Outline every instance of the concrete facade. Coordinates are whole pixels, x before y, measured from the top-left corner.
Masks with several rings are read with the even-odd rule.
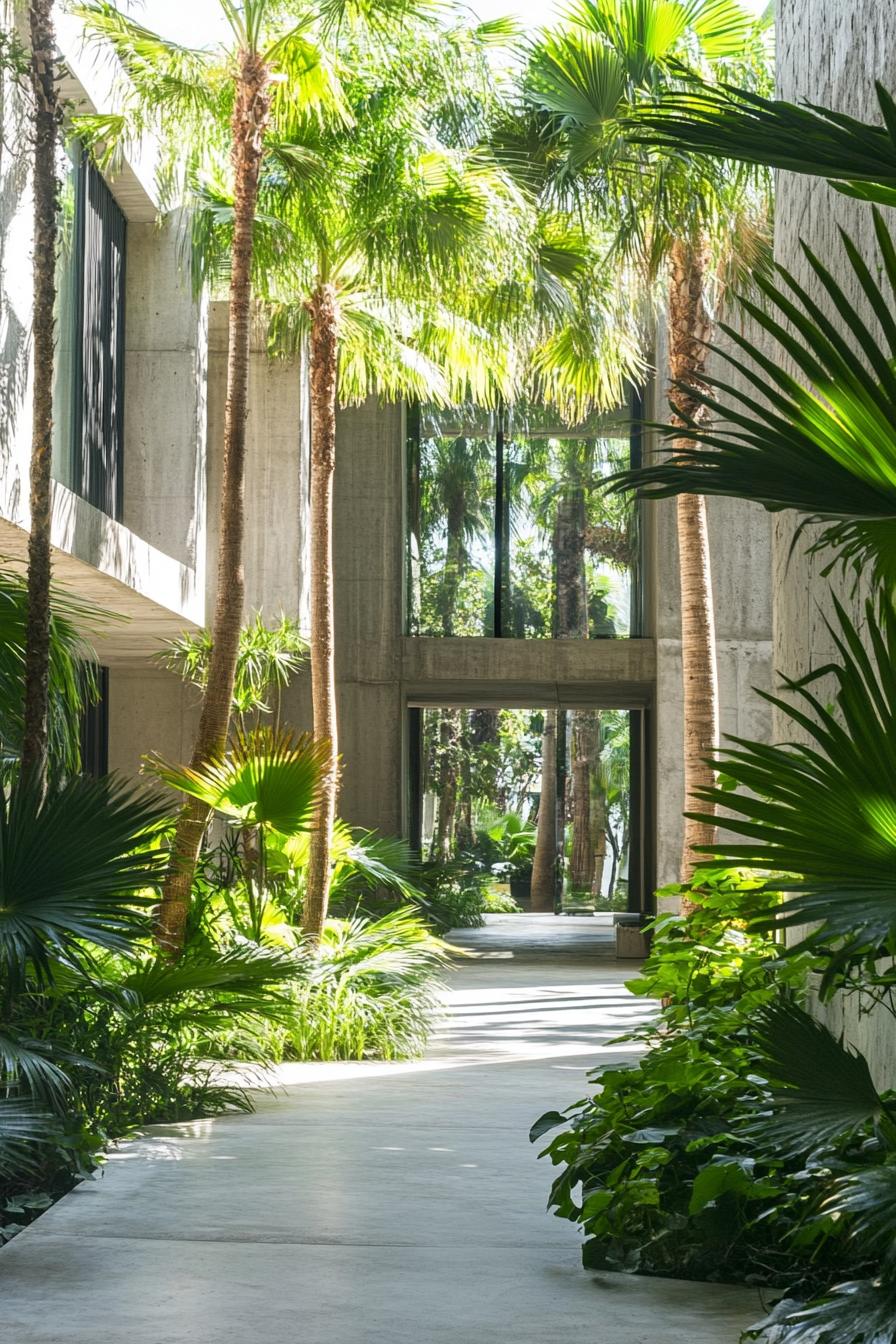
[[[893,89],[893,62],[896,51],[896,8],[879,0],[855,0],[847,5],[837,0],[778,0],[778,91],[783,98],[820,104],[862,119],[878,122],[880,117],[874,86],[876,78]],[[783,514],[774,525],[774,642],[776,666],[790,676],[801,676],[830,661],[835,652],[824,619],[832,615],[830,596],[832,586],[860,629],[863,623],[864,591],[851,574],[822,577],[823,556],[808,556],[805,544],[790,553],[796,520]],[[851,304],[867,319],[871,314],[846,261],[837,229],[846,229],[875,273],[877,249],[870,206],[851,201],[822,181],[783,173],[777,178],[775,256],[803,282],[809,281],[809,267],[799,245],[803,239],[838,278]],[[881,1084],[891,1087],[896,1083],[896,1038],[889,1015],[861,1014],[855,995],[819,1010],[835,1033],[845,1032],[868,1057]],[[889,227],[893,229],[893,211],[884,210]]]

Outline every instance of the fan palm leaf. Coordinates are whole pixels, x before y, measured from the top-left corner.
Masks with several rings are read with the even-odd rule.
[[[78,776],[42,796],[32,782],[18,779],[0,805],[0,972],[14,984],[20,981],[29,962],[43,979],[50,975],[53,957],[80,962],[82,941],[127,952],[144,927],[140,909],[151,901],[144,889],[156,887],[162,875],[165,854],[142,844],[148,833],[169,821],[166,804],[111,776],[99,780]]]
[[[0,1098],[0,1178],[27,1176],[37,1166],[41,1147],[53,1142],[58,1136],[58,1127],[51,1116],[40,1110],[30,1099]]]
[[[80,723],[83,709],[97,698],[97,686],[93,653],[81,631],[97,624],[101,614],[96,608],[56,588],[52,595],[48,731],[50,760],[54,766],[66,772],[75,772],[80,766]],[[23,727],[23,682],[27,604],[27,588],[23,577],[11,571],[0,571],[0,753],[16,756],[20,750]]]
[[[718,757],[719,770],[739,787],[736,794],[718,786],[699,795],[726,810],[725,829],[743,840],[721,839],[705,850],[721,861],[796,875],[786,883],[792,895],[776,918],[785,926],[815,925],[806,938],[819,942],[842,941],[841,957],[862,957],[896,939],[896,610],[890,597],[866,603],[866,644],[843,607],[835,600],[836,620],[827,624],[838,654],[838,662],[818,669],[810,678],[784,683],[792,698],[763,694],[804,740],[793,744],[761,744],[734,737]],[[825,676],[834,680],[834,704],[812,684]]]
[[[767,306],[744,300],[744,306],[773,344],[770,350],[729,325],[721,325],[736,353],[721,349],[716,352],[743,376],[740,387],[710,375],[706,392],[687,390],[724,428],[694,426],[687,431],[694,446],[674,449],[669,457],[615,477],[612,489],[636,488],[642,497],[658,498],[687,493],[727,495],[757,501],[770,510],[795,509],[804,522],[823,525],[812,550],[833,547],[838,561],[860,568],[870,566],[880,580],[896,583],[896,325],[891,314],[896,294],[896,245],[882,218],[875,209],[880,284],[850,238],[841,232],[846,266],[866,297],[872,315],[867,322],[856,312],[843,287],[807,246],[802,247],[814,279],[840,320],[830,319],[810,291],[780,266],[777,281],[757,279]],[[669,426],[663,432],[672,439],[681,432]]]
[[[291,835],[309,828],[320,790],[322,773],[327,757],[327,744],[315,741],[307,734],[297,735],[289,728],[276,729],[266,726],[250,732],[237,734],[232,747],[198,768],[168,764],[158,757],[147,757],[146,767],[175,789],[199,800],[243,826],[258,826]]]
[[[753,1040],[759,1057],[758,1070],[770,1077],[770,1115],[763,1115],[752,1128],[781,1151],[796,1155],[822,1150],[872,1124],[885,1126],[893,1136],[895,1117],[875,1087],[865,1057],[836,1039],[824,1025],[795,1003],[784,1001],[764,1009],[754,1024]]]

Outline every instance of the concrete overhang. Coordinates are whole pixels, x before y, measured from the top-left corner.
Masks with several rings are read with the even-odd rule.
[[[52,538],[54,583],[97,608],[97,625],[84,631],[101,662],[112,665],[142,660],[159,650],[163,642],[184,631],[199,629],[204,621],[204,593],[198,588],[195,571],[160,551],[58,483],[53,484]],[[27,562],[28,528],[0,517],[0,555],[5,560]]]
[[[57,41],[65,63],[65,73],[60,83],[60,95],[72,114],[114,113],[120,110],[124,74],[114,60],[85,41],[82,24],[74,15],[59,12],[56,17]],[[156,179],[158,145],[151,135],[143,135],[139,142],[131,146],[114,169],[103,174],[126,218],[135,222],[155,222],[159,213]]]
[[[406,702],[411,705],[446,705],[505,708],[536,708],[556,704],[563,707],[589,706],[639,708],[652,704],[656,677],[656,648],[652,639],[578,640],[406,637],[402,644],[402,681]]]

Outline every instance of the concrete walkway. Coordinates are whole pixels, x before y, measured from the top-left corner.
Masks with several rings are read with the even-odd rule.
[[[536,1161],[526,1130],[543,1109],[562,1107],[584,1093],[584,1069],[619,1054],[608,1042],[645,1010],[622,986],[633,969],[606,956],[544,956],[518,932],[517,955],[508,958],[500,926],[475,939],[484,958],[463,963],[451,978],[446,1020],[425,1060],[409,1065],[295,1065],[283,1071],[289,1086],[278,1096],[261,1095],[257,1114],[152,1129],[113,1156],[102,1179],[76,1189],[0,1253],[0,1337],[15,1344],[506,1344],[736,1344],[740,1330],[762,1314],[756,1293],[738,1289],[583,1272],[576,1230],[544,1213],[551,1168]]]

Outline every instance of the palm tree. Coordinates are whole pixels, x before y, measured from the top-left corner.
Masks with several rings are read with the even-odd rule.
[[[123,112],[110,116],[77,119],[78,130],[107,160],[121,142],[155,126],[161,131],[166,169],[180,185],[174,204],[190,199],[190,188],[201,178],[227,182],[230,199],[228,371],[222,450],[219,544],[211,658],[192,758],[194,770],[221,752],[226,744],[244,604],[243,533],[250,325],[259,187],[266,156],[276,151],[276,141],[312,121],[319,125],[328,117],[344,122],[349,117],[325,42],[335,23],[365,15],[369,6],[349,0],[312,9],[278,0],[220,0],[221,13],[233,37],[232,47],[195,50],[171,43],[128,17],[107,0],[90,0],[74,7],[93,36],[113,49],[131,83]],[[191,798],[179,818],[158,919],[158,937],[176,956],[182,947],[194,869],[210,811],[204,800]],[[388,0],[386,19],[402,19],[425,0]],[[326,283],[319,296],[318,352],[328,324]],[[318,396],[327,396],[316,372]]]
[[[56,162],[61,113],[57,80],[57,52],[52,0],[30,0],[29,9],[31,55],[30,63],[34,132],[34,167],[32,184],[34,212],[33,263],[33,396],[30,478],[30,530],[28,548],[28,615],[25,651],[24,716],[21,769],[43,783],[47,776],[50,699],[51,616],[51,476],[55,331],[57,210],[58,188]]]
[[[675,388],[673,408],[681,445],[687,444],[694,417],[700,409],[693,398],[706,379],[704,340],[710,329],[708,299],[713,253],[726,226],[731,236],[741,219],[744,182],[673,157],[636,157],[620,132],[641,95],[679,82],[681,61],[730,71],[732,61],[755,66],[761,46],[759,25],[736,0],[696,0],[692,5],[672,5],[660,0],[581,0],[563,30],[543,36],[532,55],[528,74],[529,96],[546,120],[546,130],[558,156],[559,189],[573,191],[610,224],[615,221],[617,247],[639,263],[643,278],[651,282],[663,266],[668,274],[669,372]],[[711,785],[713,776],[707,760],[718,741],[718,693],[709,546],[705,505],[701,497],[681,497],[677,517],[680,555],[685,739],[684,759],[686,796]],[[693,847],[711,839],[715,824],[710,820],[687,820],[681,865],[684,878],[693,870]]]
[[[306,932],[318,937],[327,912],[331,845],[338,787],[338,731],[336,717],[332,550],[332,502],[337,402],[361,401],[373,392],[445,403],[468,400],[495,401],[504,373],[491,330],[468,315],[467,296],[517,263],[505,245],[510,194],[499,173],[486,169],[480,156],[440,138],[432,109],[440,110],[433,82],[439,71],[435,62],[411,79],[407,49],[400,47],[365,66],[355,53],[359,74],[344,83],[357,128],[308,126],[302,136],[278,145],[278,160],[261,188],[265,212],[283,223],[285,232],[272,239],[272,297],[288,295],[275,309],[271,335],[276,348],[293,350],[306,335],[310,343],[312,443],[311,495],[312,687],[315,737],[329,742],[330,760],[311,846],[305,916]],[[461,564],[459,523],[449,528],[453,563]],[[225,202],[209,202],[219,214]]]

